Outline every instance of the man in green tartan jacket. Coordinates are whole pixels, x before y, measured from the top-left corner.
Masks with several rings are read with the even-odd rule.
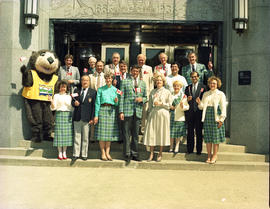
[[[214,73],[212,69],[213,66],[211,61],[209,61],[208,65],[208,69],[206,68],[204,64],[197,63],[197,56],[194,52],[190,52],[188,55],[188,59],[190,64],[183,67],[182,70],[182,76],[184,76],[188,84],[188,85],[192,84],[192,79],[191,81],[190,73],[196,71],[199,75],[199,82],[205,85],[207,85],[207,82],[208,78],[214,75]]]
[[[119,115],[120,119],[124,121],[123,131],[124,135],[123,152],[126,162],[129,163],[131,159],[136,161],[140,161],[138,151],[138,142],[139,128],[142,116],[143,105],[147,100],[146,85],[144,81],[139,79],[140,67],[135,65],[131,69],[131,78],[126,79],[121,82],[120,90],[124,94],[120,97],[119,106]],[[130,141],[130,132],[132,137]]]

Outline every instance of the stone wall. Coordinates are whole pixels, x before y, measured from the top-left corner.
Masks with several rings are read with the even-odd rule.
[[[232,6],[229,0],[225,2],[225,11],[228,10],[224,25],[225,33],[224,40],[225,44],[224,53],[224,63],[226,66],[227,95],[230,99],[229,110],[230,114],[228,118],[230,121],[230,137],[231,143],[236,144],[247,145],[247,152],[264,153],[269,153],[269,81],[270,75],[269,71],[270,61],[270,36],[266,35],[270,33],[270,2],[262,0],[249,0],[249,15],[248,30],[246,31],[240,37],[235,31],[231,31],[232,26],[231,17]],[[251,71],[251,85],[238,85],[238,71]]]
[[[116,19],[127,20],[125,19],[134,20],[155,20],[172,21],[176,20],[185,21],[223,21],[223,5],[222,0],[172,0],[51,0],[50,18],[85,19]]]

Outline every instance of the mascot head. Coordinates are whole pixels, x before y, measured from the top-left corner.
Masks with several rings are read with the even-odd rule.
[[[56,73],[60,66],[60,64],[59,60],[54,52],[47,50],[41,50],[37,52],[33,52],[29,60],[28,67],[31,69],[36,69],[36,71],[49,75]]]

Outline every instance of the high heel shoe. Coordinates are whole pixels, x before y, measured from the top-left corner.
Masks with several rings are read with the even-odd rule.
[[[158,155],[156,162],[161,162],[162,158],[162,156],[160,155]]]
[[[108,161],[107,157],[105,156],[101,156],[100,160],[101,159],[103,161]]]
[[[106,155],[106,156],[109,161],[113,161],[112,157],[110,155]]]
[[[212,162],[211,161],[210,157],[209,159],[208,157],[206,161],[204,162],[208,163]]]
[[[210,162],[210,164],[215,164],[217,160],[217,158],[212,158]]]
[[[153,160],[153,158],[154,154],[150,154],[149,159],[148,157],[147,162],[149,162]]]

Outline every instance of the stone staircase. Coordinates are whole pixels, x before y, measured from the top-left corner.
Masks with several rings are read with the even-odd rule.
[[[161,162],[147,162],[146,160],[149,154],[146,150],[145,146],[139,143],[139,148],[140,158],[144,161],[140,162],[131,161],[130,165],[126,165],[122,155],[122,145],[117,142],[112,143],[111,148],[111,155],[114,160],[111,162],[105,162],[100,160],[100,155],[98,142],[90,143],[89,146],[88,160],[84,161],[80,159],[73,163],[70,159],[61,161],[57,159],[57,149],[52,146],[52,142],[45,141],[41,143],[36,143],[26,140],[20,140],[18,143],[18,147],[14,148],[0,148],[0,165],[12,165],[35,166],[46,166],[69,167],[89,167],[122,168],[153,169],[180,170],[192,170],[215,171],[269,171],[269,155],[255,154],[246,153],[246,148],[244,146],[225,144],[221,144],[219,149],[218,160],[216,164],[205,164],[206,156],[207,158],[205,143],[203,149],[203,153],[199,156],[195,154],[185,154],[186,148],[186,144],[180,145],[180,153],[175,154],[173,153],[168,153],[168,147],[164,148],[163,157]],[[70,146],[67,151],[68,157],[72,157],[72,149]]]

